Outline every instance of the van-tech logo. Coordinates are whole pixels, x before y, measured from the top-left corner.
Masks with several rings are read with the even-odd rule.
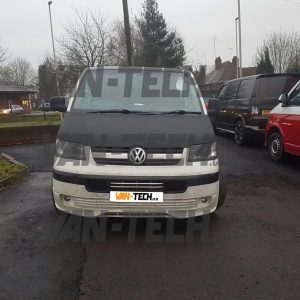
[[[135,165],[140,165],[144,163],[146,159],[146,153],[144,149],[140,147],[136,147],[132,149],[131,149],[128,156],[131,163]]]

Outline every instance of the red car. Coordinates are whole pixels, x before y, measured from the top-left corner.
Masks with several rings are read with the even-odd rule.
[[[268,148],[268,151],[271,159],[275,161],[280,161],[283,157],[284,153],[290,153],[295,155],[300,156],[300,80],[290,92],[289,94],[284,94],[279,97],[280,104],[274,108],[271,112],[269,120],[266,129],[266,136],[265,143]]]

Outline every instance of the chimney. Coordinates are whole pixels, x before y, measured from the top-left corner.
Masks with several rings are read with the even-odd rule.
[[[221,57],[217,57],[215,60],[215,69],[217,70],[221,68],[222,64],[222,62]]]
[[[200,65],[199,69],[200,70],[196,72],[197,76],[197,80],[198,84],[201,84],[199,85],[205,84],[206,76],[206,66],[204,65]]]
[[[236,69],[237,67],[237,56],[234,56],[232,60],[232,63]]]

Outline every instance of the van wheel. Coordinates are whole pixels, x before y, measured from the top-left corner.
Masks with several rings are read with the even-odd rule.
[[[217,207],[217,211],[220,207],[222,207],[225,201],[227,192],[227,189],[225,177],[222,173],[220,173],[219,182],[219,195]]]
[[[245,128],[243,123],[242,120],[238,120],[235,124],[234,129],[234,138],[237,145],[244,145],[246,143]]]
[[[276,132],[274,132],[269,138],[268,145],[268,149],[269,155],[272,161],[278,162],[282,160],[284,154],[284,150],[283,141],[280,133]]]

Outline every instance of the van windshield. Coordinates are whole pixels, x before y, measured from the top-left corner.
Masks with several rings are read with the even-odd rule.
[[[199,101],[200,96],[194,82],[189,73],[183,71],[157,70],[149,70],[140,68],[134,69],[110,69],[101,68],[93,70],[87,70],[81,80],[72,104],[72,111],[83,112],[116,112],[120,111],[150,113],[168,113],[172,112],[193,113],[201,113],[202,109]]]

